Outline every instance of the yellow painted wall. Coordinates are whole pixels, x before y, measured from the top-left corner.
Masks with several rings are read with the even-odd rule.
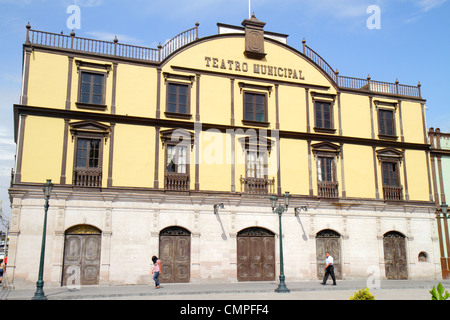
[[[30,65],[28,91],[28,105],[45,107],[49,107],[57,109],[64,109],[67,94],[68,64],[68,57],[63,55],[38,52],[39,51],[32,51],[30,59]]]
[[[176,55],[166,62],[163,71],[179,74],[195,76],[195,70],[199,69],[211,72],[226,74],[231,77],[236,76],[259,77],[270,82],[263,82],[252,79],[235,79],[235,115],[236,125],[242,125],[243,109],[243,102],[242,93],[239,87],[239,81],[248,84],[255,84],[265,86],[272,86],[272,91],[268,99],[268,119],[271,128],[275,128],[276,120],[275,105],[275,86],[269,81],[279,80],[302,84],[307,83],[329,87],[326,93],[335,93],[328,79],[300,56],[290,50],[286,50],[280,45],[269,42],[265,43],[266,58],[261,60],[247,59],[242,50],[229,50],[229,48],[244,48],[245,41],[243,37],[226,37],[200,43]],[[212,77],[208,75],[202,75],[200,79],[200,96],[201,120],[206,122],[230,124],[230,97],[231,93],[230,86],[230,79],[226,77]],[[304,89],[285,86],[280,86],[280,119],[290,119],[291,105],[305,104]],[[302,70],[303,80],[280,76],[271,76],[267,74],[255,73],[254,64],[283,68],[282,74],[286,74],[284,68],[289,69]],[[194,82],[191,92],[191,112],[194,118],[196,101],[195,97],[196,83]],[[175,72],[169,66],[180,66],[194,69],[193,71]],[[212,100],[216,106],[224,106],[219,112],[213,113],[210,106]],[[293,128],[298,126],[293,119],[284,124],[289,128]],[[162,98],[161,109],[165,108],[165,98],[166,90],[165,87],[162,91]],[[264,89],[250,89],[244,88],[244,90],[259,91],[269,93]],[[300,126],[306,117],[300,114]],[[205,58],[218,59],[214,62],[205,60]],[[282,92],[294,93],[294,96],[288,96]],[[281,106],[288,106],[289,110],[283,110]],[[240,68],[236,70],[236,62],[239,63]],[[245,72],[243,63],[248,64]],[[228,61],[233,61],[232,65]]]
[[[205,123],[230,124],[231,114],[231,83],[230,79],[222,77],[216,77],[205,75],[200,76],[200,120]],[[192,92],[193,97],[192,99],[191,112],[193,116],[195,120],[196,107],[195,103],[196,99],[195,97],[196,93],[196,84],[193,85]],[[238,105],[243,103],[239,101],[235,101]],[[235,87],[235,92],[240,90]],[[238,113],[243,113],[240,109]]]
[[[200,172],[199,177],[200,189],[204,190],[223,191],[231,191],[231,185],[231,137],[223,134],[215,130],[209,130],[201,133],[200,152]]]
[[[116,114],[124,115],[130,115],[142,117],[156,117],[157,85],[157,73],[156,68],[146,67],[122,63],[118,65],[117,72]],[[108,79],[112,82],[112,76]]]
[[[201,42],[175,55],[162,66],[161,77],[160,105],[161,117],[165,119],[167,87],[165,82],[164,73],[194,77],[190,93],[190,107],[192,116],[191,120],[171,119],[181,121],[195,121],[197,80],[196,70],[208,71],[200,76],[200,116],[202,122],[229,125],[231,120],[231,79],[234,79],[234,116],[236,126],[243,126],[243,94],[238,83],[261,86],[256,88],[243,88],[245,90],[269,93],[262,86],[272,86],[271,92],[267,96],[269,129],[276,129],[276,97],[274,81],[289,81],[289,85],[280,83],[278,89],[280,130],[303,132],[307,131],[306,98],[309,102],[309,122],[312,134],[315,122],[314,107],[311,91],[336,95],[336,91],[322,73],[296,53],[281,45],[265,41],[266,56],[263,60],[247,59],[243,53],[244,37],[229,36]],[[115,128],[113,186],[152,188],[154,179],[155,128],[135,125],[126,125],[118,123]],[[41,182],[50,177],[59,182],[61,166],[64,120],[28,116],[26,124],[22,181]],[[157,90],[157,69],[153,67],[119,62],[117,70],[116,114],[153,118],[156,116]],[[34,51],[31,56],[29,91],[29,105],[64,109],[66,100],[68,56],[45,53]],[[202,132],[200,142],[200,173],[200,190],[231,191],[230,136],[212,132]],[[371,146],[344,144],[345,184],[347,197],[375,198],[375,189],[373,155]],[[289,191],[293,194],[309,195],[309,178],[307,144],[305,140],[281,139],[281,179],[283,191]],[[367,95],[342,92],[341,97],[342,132],[344,136],[371,139],[371,119],[369,99]],[[428,185],[425,156],[423,151],[407,151],[406,158],[409,191],[411,200],[428,200],[428,191],[422,187]],[[405,142],[424,143],[421,103],[403,100],[401,111]],[[104,111],[81,109],[77,108],[79,81],[75,60],[100,64],[113,64],[104,60],[75,57],[73,64],[71,110],[102,113]],[[237,192],[241,191],[240,176],[245,177],[245,153],[238,139],[249,133],[243,132],[235,137],[235,187]],[[303,79],[299,79],[256,73],[255,65],[269,66],[302,70]],[[72,181],[75,147],[69,133],[66,180],[69,185]],[[111,113],[113,74],[112,68],[106,80],[106,113]],[[165,150],[160,140],[159,155],[159,187],[164,188]],[[107,187],[109,140],[103,146],[103,186]],[[269,157],[269,178],[277,177],[277,160],[275,144]],[[195,189],[195,146],[190,150],[190,189]],[[317,196],[317,160],[311,153],[312,177],[312,188]],[[339,135],[339,108],[336,96],[333,112],[335,136]],[[336,164],[337,179],[339,183],[339,193],[342,194],[342,159],[338,158]],[[378,116],[375,103],[372,114],[375,137],[378,140]],[[304,88],[291,83],[318,85],[328,87],[321,89],[310,89],[307,96]],[[401,138],[400,112],[398,108],[395,115],[396,123],[396,134]],[[382,181],[380,164],[376,161],[380,196],[382,199]],[[396,104],[396,99],[378,96],[373,98]],[[176,66],[192,68],[191,72],[176,70]],[[400,166],[401,183],[404,187],[403,162]],[[81,69],[99,71],[99,69],[85,66]],[[181,80],[167,79],[191,84],[189,79]],[[221,144],[214,152],[213,141]],[[209,158],[215,152],[222,153],[219,157]],[[38,143],[45,134],[46,144]],[[238,62],[241,70],[235,69]],[[218,77],[212,73],[222,73]],[[229,48],[242,48],[235,51]],[[205,60],[205,57],[218,60]],[[234,78],[243,75],[247,78]]]
[[[306,132],[307,121],[306,118],[306,110],[305,108],[306,104],[305,89],[296,87],[286,86],[279,86],[279,106],[280,128],[281,130]],[[272,96],[275,97],[275,93],[273,91]],[[308,98],[310,99],[310,94]],[[311,120],[311,113],[310,118]]]
[[[424,134],[422,112],[422,107],[420,103],[407,101],[402,101],[401,107],[402,109],[402,119],[405,142],[424,143],[425,139]]]
[[[146,188],[153,187],[154,181],[154,170],[155,130],[153,127],[128,125],[122,124],[117,124],[115,128],[114,149],[113,174],[113,186],[136,187],[144,187]]]
[[[282,139],[280,147],[282,156],[280,160],[281,166],[281,182],[283,192],[289,191],[292,194],[296,194],[309,195],[309,175],[308,168],[307,143],[306,141],[286,139]],[[275,150],[271,152],[277,152]]]
[[[355,94],[341,93],[341,108],[342,130],[342,134],[346,136],[362,138],[371,138],[371,118],[369,97]],[[374,110],[372,115],[375,123],[377,122],[377,115]],[[377,137],[377,131],[375,131],[375,137]],[[374,130],[378,127],[374,125]],[[336,103],[336,110],[337,108],[337,101]]]
[[[429,201],[429,196],[430,192],[429,187],[428,172],[426,168],[427,163],[426,159],[426,155],[425,151],[405,150],[405,159],[407,172],[407,176],[408,188],[410,200]],[[431,174],[431,168],[430,171]]]
[[[373,160],[373,152],[371,147],[352,145],[346,144],[343,149],[344,155],[344,165],[345,182],[347,197],[375,198],[375,178]],[[380,197],[382,198],[381,172],[379,167],[378,175],[379,179]]]
[[[48,179],[52,179],[53,183],[59,183],[61,174],[63,142],[64,120],[60,119],[31,116],[27,116],[25,125],[23,157],[22,166],[22,175],[21,179],[23,182],[44,183]]]
[[[66,167],[66,183],[68,184],[72,184],[73,180],[73,170],[76,156],[75,153],[76,148],[75,145],[75,139],[73,139],[69,131],[68,138],[67,154]],[[103,169],[102,175],[103,173],[103,179],[105,176],[105,172]],[[103,149],[105,147],[104,143],[103,145]],[[103,164],[105,160],[103,158]]]

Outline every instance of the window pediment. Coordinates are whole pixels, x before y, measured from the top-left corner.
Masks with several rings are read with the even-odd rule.
[[[170,129],[161,131],[160,134],[163,149],[168,142],[174,144],[187,146],[190,145],[192,150],[194,143],[195,139],[194,137],[194,133],[184,129],[179,128],[177,129]]]
[[[381,161],[402,161],[404,154],[404,152],[400,150],[393,148],[385,148],[376,151],[378,160]]]
[[[238,139],[243,149],[243,150],[254,151],[267,151],[270,155],[270,153],[272,149],[272,145],[276,142],[272,140],[262,136],[252,135],[253,136],[248,136],[242,137]]]
[[[339,156],[340,152],[340,146],[329,142],[320,142],[322,143],[317,143],[312,145],[311,147],[314,154],[315,155],[326,155],[326,154],[335,156]]]
[[[70,128],[70,131],[72,135],[72,140],[75,136],[82,135],[86,135],[90,136],[94,135],[98,136],[102,136],[107,139],[109,137],[110,131],[110,126],[97,122],[93,121],[82,121],[78,122],[72,123],[69,124]]]

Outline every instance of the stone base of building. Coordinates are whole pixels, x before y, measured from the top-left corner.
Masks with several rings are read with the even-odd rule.
[[[76,192],[70,189],[56,188],[50,199],[46,240],[44,279],[46,287],[93,284],[108,285],[152,285],[152,255],[158,256],[163,264],[161,282],[224,283],[243,281],[278,281],[280,266],[280,230],[278,214],[273,214],[268,196],[249,196],[242,194],[139,192],[130,191]],[[433,204],[426,202],[387,203],[381,200],[341,199],[335,200],[293,196],[289,210],[282,215],[284,267],[286,281],[322,280],[326,250],[335,258],[335,268],[338,279],[435,279],[441,277],[439,248]],[[44,200],[38,188],[16,188],[11,194],[13,200],[8,265],[5,275],[7,282],[16,289],[35,287],[37,281],[43,225]],[[308,206],[308,211],[295,214],[294,207]],[[214,204],[223,203],[225,207],[215,212]]]

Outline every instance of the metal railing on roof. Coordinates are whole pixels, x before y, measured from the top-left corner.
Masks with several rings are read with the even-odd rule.
[[[183,46],[192,42],[198,39],[198,29],[199,25],[197,22],[195,27],[187,30],[179,34],[167,42],[163,46],[159,45],[157,49],[138,46],[119,43],[117,37],[112,41],[97,40],[79,37],[72,31],[70,35],[59,34],[35,30],[34,31],[28,23],[27,27],[26,44],[33,45],[38,45],[63,49],[85,52],[92,54],[104,55],[155,62],[160,62],[172,53]]]
[[[348,89],[370,92],[385,94],[390,94],[417,98],[421,98],[421,86],[420,82],[415,86],[400,84],[397,79],[394,83],[371,80],[373,79],[369,76],[365,79],[344,76],[340,76],[338,70],[334,70],[322,57],[309,47],[306,45],[306,41],[302,40],[303,48],[303,54],[307,57],[326,73],[337,85],[338,87]]]
[[[93,54],[113,56],[124,58],[155,62],[161,62],[174,52],[184,46],[199,39],[199,23],[197,22],[194,28],[189,29],[179,34],[167,42],[163,45],[159,44],[157,49],[137,46],[119,43],[117,37],[112,41],[107,41],[76,37],[74,31],[69,35],[59,34],[35,30],[32,30],[30,24],[27,25],[26,45],[39,45],[61,49],[72,50]],[[417,98],[421,98],[421,86],[420,82],[415,86],[400,84],[397,80],[393,83],[371,80],[370,75],[366,79],[343,76],[339,75],[338,71],[333,69],[323,58],[312,49],[306,45],[306,41],[303,39],[303,54],[321,69],[340,88],[356,90],[360,91],[403,96]]]

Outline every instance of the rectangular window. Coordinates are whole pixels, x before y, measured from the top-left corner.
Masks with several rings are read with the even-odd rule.
[[[332,116],[332,110],[331,103],[329,102],[316,101],[315,104],[315,127],[319,129],[333,129]]]
[[[170,113],[187,114],[189,113],[188,94],[188,85],[182,84],[178,84],[170,83],[168,86],[168,96],[167,109],[166,111]]]
[[[182,146],[167,145],[167,153],[166,157],[167,161],[166,166],[166,172],[171,173],[178,173],[183,174],[187,173],[187,147]]]
[[[85,139],[79,138],[77,144],[77,151],[76,168],[98,168],[99,164],[100,146],[101,140],[97,139]]]
[[[167,145],[166,150],[166,157],[165,180],[165,189],[170,190],[186,191],[190,189],[189,160],[188,146],[172,145]]]
[[[318,196],[322,198],[339,198],[339,185],[337,181],[336,174],[335,161],[335,157],[327,156],[318,156],[317,161],[317,168],[318,190]]]
[[[82,72],[81,75],[81,80],[79,98],[79,103],[87,104],[100,105],[105,105],[104,98],[104,75],[96,73]]]
[[[379,134],[384,135],[391,136],[395,136],[394,117],[394,111],[392,110],[380,109],[378,110],[379,128]]]
[[[384,162],[383,161],[382,166],[383,186],[395,187],[399,186],[398,179],[398,172],[397,174],[398,167],[397,163],[393,162]]]
[[[262,153],[259,153],[255,151],[248,151],[247,153],[246,166],[246,172],[247,178],[265,178],[266,174],[265,173],[266,155]]]
[[[329,157],[318,157],[318,180],[321,182],[334,182],[333,158]]]
[[[101,187],[102,181],[101,156],[102,153],[101,148],[101,139],[77,138],[75,154],[76,158],[73,176],[73,185],[81,187]]]
[[[262,94],[250,93],[246,92],[244,95],[244,120],[248,121],[267,122],[266,109],[266,95]]]
[[[383,191],[383,195],[385,200],[394,201],[403,201],[403,189],[400,184],[399,175],[399,163],[395,162],[383,161],[382,164],[382,169]]]

